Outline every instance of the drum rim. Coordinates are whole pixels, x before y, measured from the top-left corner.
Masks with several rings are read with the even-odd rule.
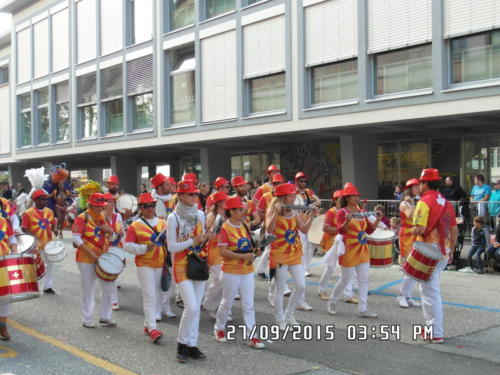
[[[25,249],[20,252],[22,253],[31,249],[35,246],[37,242],[36,237],[30,234],[26,233],[17,233],[19,234],[15,234],[16,242],[19,237],[28,237],[33,239],[33,240],[30,246]],[[19,246],[19,243],[18,244]]]
[[[434,260],[438,260],[442,258],[442,254],[438,246],[437,245],[421,241],[415,241],[413,245],[414,249],[426,256]],[[419,246],[423,245],[425,249],[418,248],[417,245]],[[435,254],[435,257],[431,256]]]
[[[370,234],[367,234],[368,239],[374,241],[378,241],[382,242],[389,241],[393,239],[394,239],[395,235],[391,230],[387,230],[378,228],[375,231]],[[377,237],[377,234],[385,234],[389,235],[390,233],[390,236],[382,237]]]
[[[65,247],[63,242],[59,240],[52,240],[48,242],[47,243],[44,248],[45,253],[48,255],[55,255],[61,253],[65,248]],[[51,253],[50,250],[54,248],[53,246],[49,246],[49,252],[48,250],[47,252],[47,245],[51,244],[49,243],[58,244],[62,248],[56,253]]]
[[[113,253],[105,252],[107,253],[102,254],[97,260],[97,265],[100,269],[100,270],[109,275],[116,275],[120,274],[123,270],[124,269],[122,260],[120,257]],[[106,255],[107,254],[111,255],[120,261],[116,264],[121,264],[121,271],[115,274],[107,272],[109,271],[104,270],[100,262],[102,257]],[[109,258],[109,256],[107,256],[103,259]]]
[[[34,259],[35,259],[35,255],[36,254],[23,252],[24,253],[12,254],[4,255],[0,256],[0,261],[3,259],[8,259],[26,257],[30,257]]]

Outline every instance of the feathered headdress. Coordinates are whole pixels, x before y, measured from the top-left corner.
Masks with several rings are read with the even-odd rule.
[[[32,194],[32,193],[37,190],[42,189],[44,181],[46,180],[48,176],[45,172],[45,168],[43,166],[39,168],[37,168],[27,169],[24,176],[29,180],[32,186],[32,188],[29,194],[30,198]]]
[[[102,193],[103,191],[99,183],[95,181],[89,180],[89,182],[78,189],[79,197],[79,205],[81,209],[86,209],[88,206],[88,200],[91,194],[96,193]]]
[[[49,171],[50,175],[52,179],[55,183],[59,183],[63,182],[68,178],[69,174],[68,170],[66,169],[66,165],[65,163],[61,163],[60,165],[53,166]]]

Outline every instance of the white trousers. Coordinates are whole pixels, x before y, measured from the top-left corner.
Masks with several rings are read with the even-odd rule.
[[[11,303],[9,302],[5,303],[0,303],[0,317],[8,317],[11,313]]]
[[[164,310],[165,295],[169,292],[161,292],[160,285],[162,268],[141,267],[137,267],[137,274],[140,286],[141,286],[143,297],[143,309],[145,317],[145,326],[152,330],[157,328],[156,319],[161,319],[161,314]]]
[[[412,298],[413,287],[414,287],[416,281],[405,274],[400,288],[400,295],[405,297],[408,299]]]
[[[95,303],[94,299],[95,295],[95,281],[98,279],[102,290],[100,314],[100,319],[111,319],[112,309],[111,297],[113,288],[116,288],[115,282],[104,281],[98,278],[95,272],[95,264],[92,264],[77,262],[80,271],[82,291],[82,305],[81,305],[83,316],[83,323],[93,323],[93,318]]]
[[[197,345],[198,337],[201,303],[205,291],[206,281],[185,280],[177,284],[184,304],[184,307],[179,327],[178,338],[179,343],[192,347]]]
[[[48,262],[49,261],[45,262],[46,269],[46,273],[42,279],[43,281],[43,290],[45,290],[53,287],[54,271],[55,266],[54,263]]]
[[[313,256],[315,248],[313,244],[309,242],[307,234],[305,234],[299,231],[299,236],[302,244],[302,248],[303,252],[302,261],[304,268],[306,272],[311,272],[311,263]]]
[[[369,261],[352,267],[341,267],[341,277],[339,281],[336,285],[332,294],[330,298],[330,301],[337,303],[341,294],[346,288],[350,284],[352,284],[355,274],[357,275],[358,283],[359,311],[363,312],[367,311],[368,284],[369,266]]]
[[[246,274],[234,274],[222,272],[222,282],[223,288],[222,301],[218,309],[215,327],[216,330],[224,330],[234,302],[236,295],[239,291],[240,295],[244,322],[250,333],[255,323],[254,298],[254,276],[253,272]]]
[[[207,287],[205,295],[203,301],[203,306],[206,310],[211,311],[216,311],[220,304],[223,294],[223,286],[221,278],[221,265],[215,265],[209,267],[209,278],[207,282]]]
[[[318,292],[321,293],[325,292],[327,288],[327,285],[331,278],[335,270],[336,266],[327,265],[324,270],[320,279],[319,284],[319,288]],[[344,299],[347,299],[353,297],[353,285],[356,280],[355,281],[355,277],[351,282],[347,284],[344,290]]]
[[[305,288],[305,283],[304,268],[302,264],[287,266],[288,265],[277,266],[275,276],[276,291],[274,297],[275,318],[278,323],[283,321],[293,316],[298,305],[304,300]],[[292,292],[285,314],[283,308],[283,296],[287,281],[287,276],[288,272],[291,276],[294,283],[294,288]]]
[[[444,333],[443,328],[443,311],[441,294],[440,289],[440,278],[442,270],[446,267],[448,260],[449,259],[446,257],[438,263],[428,283],[420,283],[420,289],[422,301],[422,308],[425,321],[427,326],[433,327],[433,337],[443,338]]]
[[[176,290],[176,284],[174,276],[172,267],[168,267],[171,275],[171,284],[167,292],[162,292],[162,313],[170,314],[172,313],[171,304],[171,300]]]
[[[268,246],[266,246],[263,253],[260,257],[260,260],[257,269],[257,273],[268,273],[269,261],[269,256],[271,248],[269,244]]]

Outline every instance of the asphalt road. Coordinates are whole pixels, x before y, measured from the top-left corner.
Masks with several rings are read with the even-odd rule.
[[[313,268],[315,277],[307,278],[307,300],[315,309],[311,312],[298,311],[295,318],[304,325],[300,332],[267,343],[267,349],[259,351],[246,347],[241,338],[241,330],[236,327],[236,340],[225,344],[215,342],[213,335],[213,321],[202,311],[199,346],[209,358],[205,361],[193,361],[183,365],[175,362],[176,340],[178,325],[182,311],[173,305],[178,317],[159,323],[159,329],[163,330],[165,336],[160,345],[153,345],[143,333],[142,297],[137,281],[135,267],[131,261],[120,278],[122,286],[119,295],[121,309],[113,314],[113,319],[119,323],[117,328],[86,329],[81,326],[79,273],[74,260],[74,250],[66,240],[70,254],[62,263],[57,264],[55,285],[56,295],[43,295],[39,298],[14,304],[9,330],[12,337],[9,342],[0,342],[0,375],[91,374],[190,374],[308,374],[323,375],[346,374],[495,374],[500,372],[500,320],[499,275],[464,274],[452,271],[443,272],[442,291],[444,302],[446,344],[435,345],[412,339],[414,326],[423,323],[422,313],[420,308],[402,309],[394,301],[402,276],[397,267],[370,270],[370,283],[369,310],[379,313],[379,319],[369,320],[356,317],[357,306],[339,303],[337,316],[328,315],[325,303],[318,298],[317,286],[322,269],[318,264]],[[273,310],[266,302],[267,284],[259,279],[256,283],[255,304],[257,324],[265,335],[267,326],[274,323]],[[243,324],[238,300],[233,309],[234,325]],[[385,329],[391,331],[388,342],[380,339]],[[362,340],[365,328],[368,339]],[[331,283],[337,280],[338,269]],[[315,257],[313,262],[318,263],[320,258]]]

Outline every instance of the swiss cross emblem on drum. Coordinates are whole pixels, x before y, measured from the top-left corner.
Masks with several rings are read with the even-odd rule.
[[[15,270],[13,271],[9,271],[8,274],[9,280],[13,281],[18,280],[22,280],[23,278],[23,274],[21,270]]]

